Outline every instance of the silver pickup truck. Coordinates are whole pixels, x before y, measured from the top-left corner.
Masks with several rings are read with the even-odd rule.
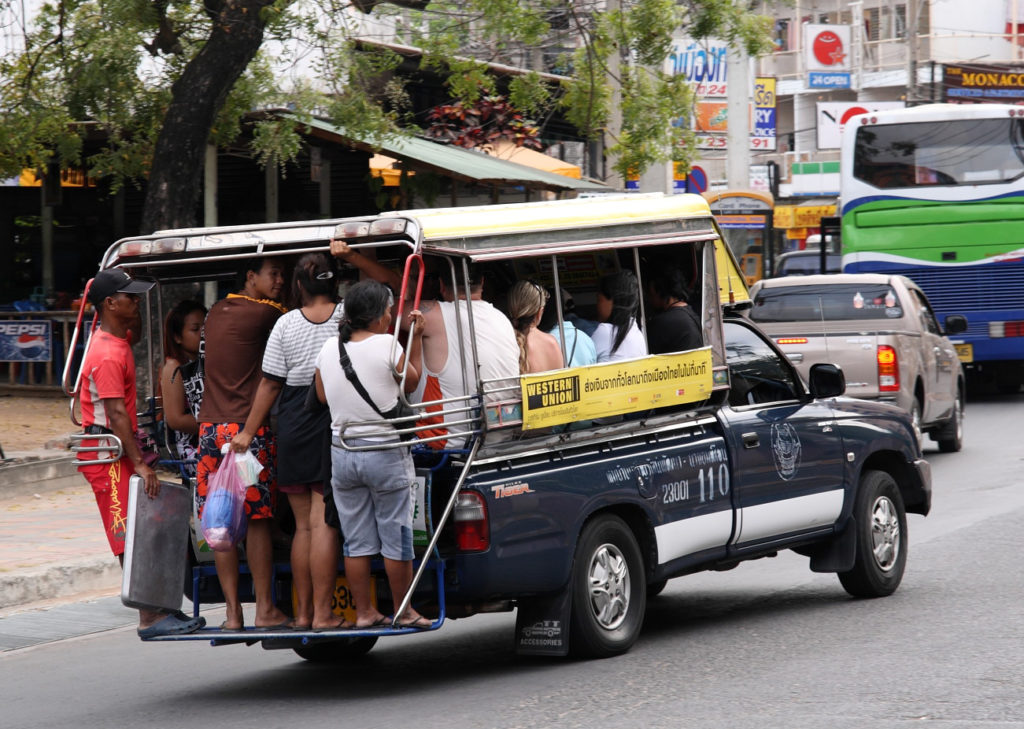
[[[946,316],[943,329],[939,324],[923,291],[907,277],[876,274],[836,274],[789,277],[759,281],[751,290],[753,302],[750,317],[772,338],[806,378],[814,363],[825,362],[841,365],[847,380],[847,394],[859,398],[892,402],[911,414],[919,439],[928,432],[943,452],[960,451],[963,435],[964,375],[954,347],[946,335],[965,331],[967,320],[961,315]]]

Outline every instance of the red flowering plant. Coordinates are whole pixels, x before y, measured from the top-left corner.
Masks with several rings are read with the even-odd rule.
[[[485,146],[501,139],[508,139],[516,145],[539,150],[542,146],[539,137],[539,127],[512,106],[505,97],[498,95],[482,95],[474,102],[457,101],[450,104],[442,104],[431,109],[426,118],[429,124],[425,131],[426,136],[440,142],[468,148]]]

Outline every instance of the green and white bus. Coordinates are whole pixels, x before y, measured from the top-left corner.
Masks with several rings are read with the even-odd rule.
[[[872,112],[849,119],[842,139],[841,192],[843,272],[879,272],[908,275],[925,291],[941,321],[946,314],[965,314],[969,329],[956,340],[959,356],[966,366],[1007,391],[1017,391],[1024,378],[1024,106],[985,104],[960,105],[936,104],[903,109]]]

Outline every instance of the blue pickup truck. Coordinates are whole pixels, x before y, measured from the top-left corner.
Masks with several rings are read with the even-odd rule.
[[[478,375],[471,295],[452,303],[464,322],[465,395],[440,401],[409,403],[421,413],[383,426],[408,429],[419,474],[424,542],[417,550],[417,578],[402,603],[412,600],[438,630],[447,619],[516,609],[516,647],[525,654],[608,656],[627,651],[641,632],[647,600],[673,578],[703,570],[721,570],[786,549],[808,556],[810,570],[837,573],[843,588],[856,597],[881,597],[898,589],[908,557],[906,513],[929,513],[930,475],[907,414],[889,405],[845,398],[843,373],[835,365],[816,364],[805,381],[774,343],[738,313],[750,304],[747,289],[705,201],[697,196],[638,196],[403,212],[365,218],[259,226],[169,231],[115,243],[103,261],[157,279],[156,297],[164,283],[224,279],[245,255],[282,255],[324,249],[339,225],[352,247],[373,248],[377,261],[412,275],[426,270],[451,278],[450,290],[467,290],[470,264],[485,268],[484,297],[500,307],[512,283],[523,278],[572,294],[579,320],[597,319],[596,283],[610,273],[631,270],[639,285],[636,319],[643,333],[651,316],[645,283],[667,267],[680,270],[690,287],[687,297],[699,323],[703,347],[520,376],[519,382],[491,381]],[[153,640],[207,640],[217,644],[245,642],[292,649],[309,660],[365,653],[378,639],[413,632],[394,625],[355,631],[266,633],[254,628],[228,634],[215,628]],[[197,606],[220,601],[209,564],[193,558],[188,589]],[[426,435],[413,422],[425,412],[445,420],[447,436]],[[379,609],[401,612],[382,577],[376,582]],[[285,608],[291,591],[286,556],[275,577]],[[339,615],[348,608],[343,574],[337,593]],[[558,303],[558,319],[570,316]]]

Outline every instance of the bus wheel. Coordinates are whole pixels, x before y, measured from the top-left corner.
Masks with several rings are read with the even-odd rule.
[[[851,596],[872,598],[893,594],[901,582],[905,567],[908,543],[906,517],[903,501],[896,483],[889,474],[881,471],[866,471],[861,478],[853,510],[856,529],[855,563],[852,569],[838,574],[842,586]]]
[[[634,535],[622,520],[613,515],[604,515],[596,518],[585,527],[577,545],[573,563],[572,585],[571,651],[577,655],[591,657],[606,657],[626,652],[637,639],[642,625],[646,604],[647,589],[642,555]]]
[[[329,641],[316,642],[294,648],[295,653],[305,660],[316,662],[337,662],[359,657],[369,652],[378,640],[378,636],[361,636]]]

